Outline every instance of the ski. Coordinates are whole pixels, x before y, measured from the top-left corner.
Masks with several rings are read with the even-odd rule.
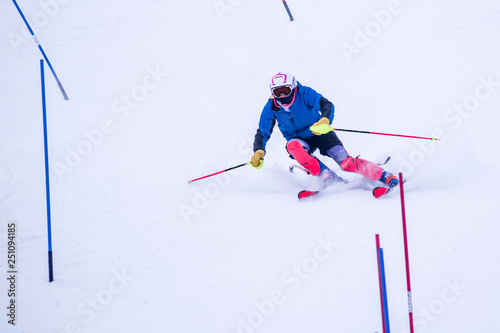
[[[379,198],[384,197],[394,190],[393,189],[397,187],[398,186],[391,187],[391,188],[383,186],[378,186],[374,188],[373,187],[372,194],[373,196],[378,199]],[[321,192],[319,190],[315,191],[307,190],[303,190],[298,193],[298,196],[299,200],[302,199],[312,197],[317,195]],[[402,182],[406,183],[406,179]]]
[[[372,194],[375,198],[379,198],[388,194],[393,188],[382,186],[378,186],[372,189]],[[321,190],[303,190],[298,193],[298,199],[310,198],[319,194]],[[296,164],[292,164],[294,165],[290,165],[289,170],[292,174],[296,168],[310,176],[310,172],[305,168]],[[347,184],[348,182],[334,173],[334,172],[330,170],[334,177],[336,181],[342,183]],[[383,163],[377,163],[381,166],[386,164],[390,161],[391,157],[389,155]]]
[[[323,172],[317,177],[322,180],[322,184],[318,190],[303,190],[298,193],[299,200],[317,195],[320,191],[334,184],[340,183],[341,184],[347,184],[348,181],[338,176],[336,173],[329,169],[326,170],[329,172]],[[301,170],[307,173],[308,172],[305,168],[301,169]],[[290,170],[293,173],[293,169],[291,165]]]
[[[313,191],[307,190],[303,190],[298,193],[298,197],[299,201],[301,199],[312,197],[320,193],[320,191]]]
[[[375,198],[379,198],[384,196],[391,192],[394,188],[398,187],[398,185],[395,185],[397,186],[391,187],[379,186],[374,188],[372,192],[372,193]],[[406,179],[405,180],[404,178],[403,183],[406,183]]]
[[[391,192],[392,188],[390,188],[382,186],[378,186],[373,189],[372,193],[375,198],[379,198],[386,195],[390,192]]]
[[[376,198],[380,198],[386,195],[390,192],[391,192],[393,188],[390,188],[382,186],[377,186],[379,187],[375,187],[372,191],[373,196]],[[303,190],[298,193],[298,200],[312,197],[317,195],[321,192],[319,191]]]

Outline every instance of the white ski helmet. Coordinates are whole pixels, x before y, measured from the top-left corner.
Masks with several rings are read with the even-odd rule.
[[[273,98],[281,98],[288,97],[294,90],[297,86],[297,82],[294,76],[290,74],[284,73],[279,72],[279,73],[273,76],[271,80],[270,87]]]

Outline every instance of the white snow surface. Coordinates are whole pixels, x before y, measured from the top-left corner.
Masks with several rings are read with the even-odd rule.
[[[398,190],[383,199],[375,199],[360,175],[344,173],[330,158],[318,157],[353,185],[332,187],[315,199],[298,202],[297,192],[314,185],[307,175],[287,171],[292,162],[284,149],[285,141],[277,127],[268,144],[264,167],[260,170],[247,166],[187,185],[186,181],[249,161],[261,110],[269,96],[268,82],[279,71],[292,72],[301,83],[315,89],[336,105],[333,127],[442,138],[437,141],[337,132],[350,154],[377,162],[393,157],[384,169],[406,176],[405,195],[415,332],[500,332],[498,313],[499,200],[500,48],[500,2],[496,0],[425,0],[287,1],[296,21],[290,22],[281,1],[180,0],[34,1],[18,1],[68,94],[70,101],[64,101],[50,70],[45,65],[50,172],[54,282],[48,283],[47,222],[40,70],[41,55],[10,0],[0,3],[1,22],[0,215],[0,315],[0,332],[38,333],[87,332],[263,333],[382,332],[375,236],[379,233],[385,257],[391,332],[409,332],[401,204]],[[8,297],[7,224],[16,223],[16,298]],[[11,299],[16,303],[15,325],[7,323]]]

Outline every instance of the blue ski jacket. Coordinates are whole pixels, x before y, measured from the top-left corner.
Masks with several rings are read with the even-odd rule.
[[[253,148],[254,152],[260,149],[264,150],[277,121],[279,129],[287,141],[293,138],[309,139],[315,135],[308,128],[323,117],[329,118],[331,123],[334,117],[334,105],[328,100],[311,88],[298,83],[295,100],[291,106],[287,108],[281,108],[277,107],[273,98],[270,98],[264,107],[259,122],[259,127],[255,136]]]

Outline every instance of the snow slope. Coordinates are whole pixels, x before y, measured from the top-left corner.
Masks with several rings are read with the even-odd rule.
[[[392,332],[409,332],[400,204],[398,194],[376,201],[358,176],[341,172],[332,160],[321,159],[359,188],[332,188],[316,199],[298,203],[296,193],[312,184],[308,176],[288,173],[289,159],[278,129],[269,142],[263,170],[246,167],[188,185],[185,181],[249,161],[260,112],[269,95],[268,79],[279,71],[292,71],[301,83],[312,87],[336,104],[335,127],[360,130],[440,137],[442,141],[425,141],[351,133],[337,133],[350,153],[378,162],[393,156],[386,169],[403,173],[407,179],[406,198],[414,311],[416,332],[499,332],[500,324],[495,319],[500,288],[497,283],[499,174],[498,135],[500,96],[500,2],[493,0],[287,1],[296,20],[290,23],[280,0],[132,1],[128,0],[19,2],[71,99],[65,102],[47,67],[46,71],[55,281],[48,283],[44,158],[39,63],[40,55],[12,3],[2,2],[1,46],[0,191],[0,266],[7,277],[7,223],[17,223],[16,326],[7,323],[9,280],[0,278],[1,332],[179,332],[381,332],[381,325],[374,234],[380,233],[385,256]]]

